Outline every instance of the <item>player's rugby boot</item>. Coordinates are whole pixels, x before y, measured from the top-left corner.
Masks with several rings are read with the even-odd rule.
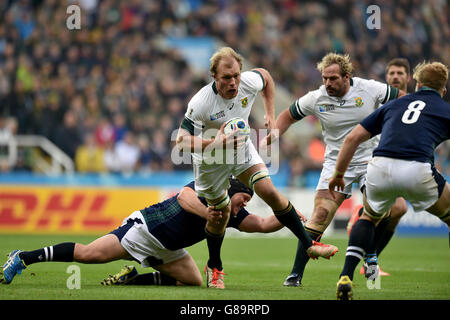
[[[208,288],[214,288],[223,289],[225,288],[224,281],[224,276],[225,274],[222,269],[222,271],[220,271],[216,268],[209,268],[206,264],[205,269],[206,279]]]
[[[311,259],[317,259],[318,257],[322,257],[328,259],[335,255],[336,252],[338,252],[338,248],[334,245],[324,244],[313,240],[312,242],[312,246],[308,248],[306,252]]]
[[[103,285],[123,285],[134,279],[138,274],[138,272],[134,266],[124,266],[120,271],[120,272],[114,275],[110,275],[100,283]]]
[[[352,282],[348,276],[341,276],[341,277],[337,283],[336,296],[338,301],[339,300],[353,300],[352,283]]]
[[[283,284],[284,286],[293,287],[299,287],[300,285],[300,277],[297,273],[293,273],[289,275],[288,276],[284,282]]]
[[[16,274],[21,274],[22,270],[26,268],[26,266],[22,259],[19,256],[19,252],[20,254],[21,250],[14,250],[8,255],[8,259],[6,262],[3,266],[3,273],[0,277],[0,282],[3,283],[7,284],[11,283]]]

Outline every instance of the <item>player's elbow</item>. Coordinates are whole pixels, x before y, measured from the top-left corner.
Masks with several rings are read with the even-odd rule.
[[[344,144],[349,145],[357,145],[359,144],[359,140],[357,135],[352,132],[345,138],[344,143]]]
[[[186,134],[180,129],[178,132],[176,139],[176,144],[177,146],[181,146],[186,136]]]

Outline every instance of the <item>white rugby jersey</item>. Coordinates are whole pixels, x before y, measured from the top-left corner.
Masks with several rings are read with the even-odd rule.
[[[188,104],[187,112],[181,126],[184,129],[188,131],[193,135],[199,136],[204,139],[208,139],[217,134],[217,130],[226,122],[232,118],[239,117],[245,119],[248,123],[248,120],[252,106],[259,92],[264,89],[265,85],[263,77],[258,71],[253,70],[251,71],[242,72],[237,96],[231,99],[224,99],[218,92],[215,86],[215,81],[211,82],[198,91],[192,98]],[[193,160],[201,160],[201,156],[197,154],[193,154]]]
[[[343,142],[348,133],[366,117],[382,104],[398,96],[398,89],[377,81],[354,77],[350,79],[350,88],[346,95],[342,97],[333,97],[328,95],[323,84],[318,90],[311,91],[297,100],[291,105],[290,110],[291,115],[297,120],[309,115],[313,115],[317,117],[321,124],[322,128],[322,132],[326,146],[325,157],[325,161],[331,161],[335,162],[340,149]],[[350,165],[366,164],[371,159],[373,150],[378,143],[378,140],[372,138],[358,146]]]

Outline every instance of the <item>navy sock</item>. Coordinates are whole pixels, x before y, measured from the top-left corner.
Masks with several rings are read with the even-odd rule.
[[[220,255],[222,243],[224,238],[224,234],[218,235],[210,233],[205,227],[205,231],[207,243],[209,254],[209,259],[207,263],[208,267],[211,268],[217,268],[219,271],[223,269],[222,265],[221,254]]]
[[[294,273],[299,275],[301,280],[306,266],[310,258],[306,252],[306,250],[303,246],[301,241],[298,241],[298,243],[297,250],[293,267],[291,273],[292,274]],[[305,228],[305,229],[309,236],[316,241],[320,241],[321,236],[322,238],[322,233],[313,229],[306,227]]]
[[[284,210],[278,211],[274,211],[275,216],[281,223],[292,231],[297,237],[301,242],[306,251],[312,244],[312,240],[306,231],[293,205],[289,202],[288,206]]]
[[[384,230],[383,234],[381,236],[377,242],[376,249],[376,253],[378,257],[384,249],[392,238],[394,234],[394,231],[388,230]]]
[[[348,275],[350,279],[353,279],[354,271],[361,259],[363,259],[364,255],[369,249],[372,245],[374,239],[375,229],[375,225],[371,221],[359,219],[354,225],[350,234],[345,260],[344,266],[340,276]]]
[[[72,262],[73,260],[75,243],[71,242],[68,242],[46,247],[32,251],[24,251],[18,254],[19,256],[24,262],[27,266],[34,263],[41,262],[53,261],[58,262]]]
[[[387,230],[387,226],[388,226],[391,220],[391,219],[390,215],[389,217],[385,218],[379,222],[375,229],[374,239],[372,247],[369,249],[368,253],[372,254],[376,254],[378,255],[386,246],[391,238],[392,238],[393,232]]]

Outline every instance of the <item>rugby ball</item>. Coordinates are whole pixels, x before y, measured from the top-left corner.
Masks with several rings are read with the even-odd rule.
[[[244,119],[237,117],[231,119],[227,121],[225,125],[224,130],[225,135],[229,134],[234,133],[234,136],[245,136],[247,140],[250,135],[250,128],[248,124]]]

